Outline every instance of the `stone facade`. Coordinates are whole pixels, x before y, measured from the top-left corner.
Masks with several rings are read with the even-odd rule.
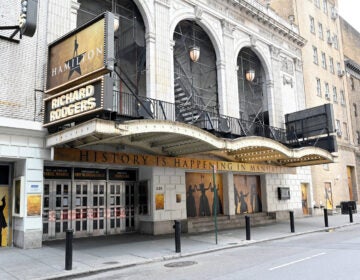
[[[300,35],[307,39],[307,43],[302,50],[303,66],[306,106],[308,108],[327,103],[333,104],[335,125],[337,129],[338,157],[336,163],[322,166],[322,165],[312,167],[312,183],[314,195],[312,203],[317,206],[325,206],[326,195],[325,186],[331,186],[332,192],[331,207],[334,208],[344,201],[351,199],[357,200],[357,195],[353,197],[348,189],[357,190],[357,180],[354,175],[356,171],[355,149],[353,136],[350,132],[352,120],[350,114],[352,106],[349,102],[348,89],[345,85],[344,65],[343,60],[344,52],[347,47],[343,47],[339,17],[337,13],[337,1],[292,1],[272,0],[270,6],[281,16],[299,27]],[[347,167],[351,170],[353,179],[351,185],[348,185]]]

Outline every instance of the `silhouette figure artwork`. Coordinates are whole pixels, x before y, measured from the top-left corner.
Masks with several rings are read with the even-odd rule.
[[[189,185],[187,193],[187,197],[186,201],[187,207],[187,216],[190,217],[195,217],[197,216],[196,207],[195,199],[194,194],[196,191],[196,186],[195,184],[193,189],[192,185]]]
[[[6,200],[5,196],[4,196],[1,201],[2,201],[2,205],[0,205],[0,248],[2,245],[2,230],[6,228],[7,227],[7,223],[4,214],[4,210],[6,206]]]
[[[223,212],[221,200],[219,194],[219,187],[214,186],[216,187],[211,188],[211,182],[210,184],[210,188],[211,190],[214,194],[213,198],[213,202],[212,211],[213,215],[218,214],[222,214]],[[216,196],[215,193],[215,188],[216,190]],[[216,212],[215,209],[215,205],[216,207]]]
[[[204,176],[202,174],[201,178],[202,178],[201,182],[197,188],[197,190],[201,192],[199,207],[199,215],[204,216],[211,216],[210,208],[208,199],[206,195],[206,191],[209,190],[210,190],[210,186],[206,188],[205,187],[203,181]]]
[[[245,200],[245,199],[248,195],[250,193],[244,194],[243,191],[240,191],[240,196],[239,194],[240,200],[239,198],[240,202],[240,211],[241,215],[243,213],[248,213],[248,206]]]
[[[255,183],[251,185],[250,202],[253,213],[260,212],[262,212],[262,204],[260,194],[260,192],[258,192],[258,189]]]

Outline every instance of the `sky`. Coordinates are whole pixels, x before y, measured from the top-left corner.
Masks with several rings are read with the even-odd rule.
[[[343,18],[359,32],[360,32],[360,18],[359,14],[360,10],[360,1],[358,0],[338,0],[339,8],[339,13],[341,16]]]

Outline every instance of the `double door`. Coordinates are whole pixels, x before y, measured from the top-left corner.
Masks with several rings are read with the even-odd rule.
[[[60,239],[65,238],[66,230],[73,229],[75,237],[94,235],[113,234],[134,230],[134,183],[122,182],[88,181],[53,181],[49,180],[44,182],[43,211],[43,239]]]

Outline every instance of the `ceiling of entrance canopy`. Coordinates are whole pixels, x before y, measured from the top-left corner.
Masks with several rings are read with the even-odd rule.
[[[135,120],[119,123],[112,121],[95,119],[50,135],[46,139],[46,147],[64,147],[82,149],[87,149],[95,147],[120,151],[136,151],[149,154],[168,156],[196,156],[204,158],[209,157],[235,162],[252,163],[258,163],[291,167],[321,164],[334,162],[334,156],[325,150],[315,147],[306,147],[295,149],[291,149],[280,143],[271,139],[253,136],[230,139],[221,138],[194,126],[172,121],[146,120]]]

